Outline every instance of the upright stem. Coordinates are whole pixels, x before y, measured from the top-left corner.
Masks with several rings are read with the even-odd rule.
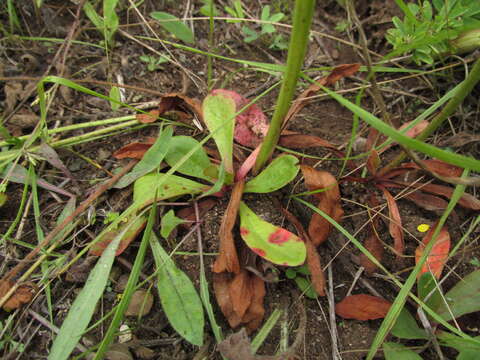
[[[453,113],[480,80],[480,57],[475,62],[475,63],[472,69],[455,94],[448,102],[444,108],[437,114],[423,132],[418,135],[415,139],[422,141],[429,137],[449,116],[453,114]],[[399,165],[406,157],[406,153],[403,151],[397,156],[381,170],[379,175],[384,174],[391,169]]]
[[[309,33],[315,4],[315,0],[296,0],[295,5],[293,23],[293,28],[290,40],[287,61],[287,66],[283,78],[282,84],[275,109],[268,132],[263,142],[253,172],[257,173],[271,156],[279,138],[282,124],[285,117],[290,107],[295,90],[298,78],[303,62],[309,37]]]

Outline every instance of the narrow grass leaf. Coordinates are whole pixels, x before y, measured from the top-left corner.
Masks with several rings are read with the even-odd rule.
[[[306,250],[305,243],[296,235],[282,228],[273,225],[263,220],[254,213],[245,203],[241,202],[239,211],[241,223],[240,228],[240,233],[242,238],[250,249],[260,256],[276,264],[280,265],[297,266],[303,264],[306,258]]]
[[[386,360],[422,360],[422,358],[415,352],[409,349],[405,346],[401,344],[391,342],[387,342],[383,344],[383,349],[384,355]]]
[[[418,297],[423,301],[432,309],[437,309],[439,305],[443,302],[443,298],[438,283],[432,273],[428,272],[422,274],[418,280],[417,285],[417,289]]]
[[[114,111],[118,110],[120,108],[121,98],[120,90],[118,87],[114,86],[112,86],[109,92],[109,97],[112,99],[114,99],[114,101],[111,100],[110,103],[111,109]]]
[[[150,210],[150,212],[145,231],[132,268],[126,285],[120,301],[116,308],[115,313],[107,331],[106,332],[96,352],[94,360],[98,360],[103,359],[103,356],[108,349],[114,338],[122,320],[133,295],[135,291],[136,284],[137,284],[150,238],[152,232],[152,228],[155,221],[156,210],[156,206],[153,206]]]
[[[125,175],[115,184],[114,188],[124,188],[142,176],[150,172],[159,167],[170,148],[171,141],[173,133],[173,129],[169,126],[162,131],[155,142],[145,153],[140,162],[138,162],[130,172]]]
[[[176,17],[170,14],[163,12],[151,12],[151,17],[158,21],[160,25],[173,35],[179,39],[186,43],[193,44],[194,42],[194,35],[192,31],[186,24]]]
[[[110,271],[115,257],[115,253],[119,244],[123,234],[121,232],[108,246],[91,272],[84,287],[78,295],[72,305],[61,327],[57,337],[54,339],[53,344],[48,357],[49,360],[57,360],[68,359],[71,353],[80,339],[88,325],[94,313],[97,302],[101,297],[107,284]]]
[[[208,156],[203,147],[199,146],[199,142],[190,136],[174,136],[171,140],[168,152],[165,157],[165,161],[171,166],[175,165],[182,158],[187,154],[194,149],[196,149],[188,158],[177,170],[179,173],[213,182],[212,177],[207,173],[213,166]]]
[[[204,325],[204,316],[202,303],[193,284],[186,274],[179,269],[161,246],[157,237],[152,233],[150,244],[154,258],[158,273],[158,282],[157,289],[163,309],[171,325],[184,339],[193,344],[199,346],[203,345]]]
[[[324,91],[337,101],[362,119],[371,126],[375,128],[385,135],[388,136],[397,142],[409,149],[421,152],[435,158],[460,167],[477,171],[480,171],[480,160],[447,151],[418,140],[410,138],[398,130],[393,128],[362,108],[356,105],[340,95],[332,91],[325,87],[322,87]]]
[[[246,183],[244,192],[257,193],[268,193],[280,189],[292,181],[296,176],[299,170],[297,157],[290,155],[283,155],[274,159],[263,171],[250,181]]]

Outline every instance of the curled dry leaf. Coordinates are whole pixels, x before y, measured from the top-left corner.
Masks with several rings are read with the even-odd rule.
[[[151,293],[146,290],[141,289],[134,292],[132,296],[131,300],[125,312],[125,316],[130,316],[143,317],[149,313],[153,305],[153,297]]]
[[[268,122],[266,117],[260,108],[257,104],[252,104],[235,118],[236,123],[234,131],[234,138],[239,144],[254,148],[258,146],[268,131]],[[246,98],[234,91],[223,89],[217,89],[211,92],[215,95],[220,94],[229,97],[234,100],[236,108],[236,112],[238,112],[250,102]]]
[[[345,297],[342,301],[335,306],[335,313],[340,316],[346,319],[369,320],[384,318],[388,312],[391,306],[390,302],[382,298],[365,294],[358,294]]]
[[[260,324],[263,318],[264,314],[263,300],[265,295],[265,287],[262,279],[242,268],[237,274],[227,274],[226,272],[218,274],[214,274],[213,285],[216,298],[220,308],[233,329],[243,323],[251,331],[255,330]]]
[[[309,191],[324,190],[313,195],[319,202],[317,207],[339,223],[343,215],[343,211],[341,207],[340,198],[340,193],[337,181],[333,175],[326,171],[318,171],[311,167],[302,164],[301,170],[305,179],[305,184]],[[309,235],[314,245],[317,246],[326,240],[331,230],[332,226],[329,222],[319,214],[315,212],[312,216],[308,230]]]
[[[113,154],[113,157],[117,159],[131,158],[134,159],[142,159],[147,150],[153,145],[154,141],[153,142],[147,141],[149,142],[137,142],[131,143],[122,147]]]
[[[429,255],[428,256],[426,261],[418,275],[418,277],[427,272],[432,273],[438,280],[441,276],[441,273],[448,258],[451,242],[449,233],[447,228],[444,226],[440,231],[437,237]],[[426,246],[431,240],[437,226],[437,225],[431,227],[431,228],[425,236],[421,244],[417,248],[415,252],[415,259],[417,264],[421,257]]]
[[[222,220],[219,233],[220,245],[219,254],[213,266],[213,271],[216,273],[221,273],[226,271],[232,273],[237,273],[240,271],[240,267],[234,239],[232,231],[236,221],[244,187],[244,181],[239,181],[234,185],[228,206]]]
[[[33,297],[36,291],[36,287],[30,283],[25,283],[27,284],[20,285],[11,296],[3,305],[3,309],[6,311],[11,311],[16,309],[20,307],[24,304],[29,303]],[[13,281],[5,280],[0,280],[0,299],[13,287],[15,283]]]
[[[389,214],[389,230],[390,234],[394,240],[394,250],[397,256],[403,255],[405,246],[404,241],[404,235],[403,231],[401,218],[399,210],[396,201],[389,191],[382,187],[380,187],[384,194],[387,203]]]
[[[160,113],[158,109],[157,110],[153,110],[147,113],[141,113],[136,115],[136,119],[141,123],[151,123],[156,121]]]
[[[188,112],[192,114],[197,117],[203,124],[204,122],[201,102],[196,99],[187,96],[181,93],[170,93],[164,95],[161,99],[158,108],[159,116],[172,111]]]

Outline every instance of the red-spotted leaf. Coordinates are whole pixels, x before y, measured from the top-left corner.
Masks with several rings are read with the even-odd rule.
[[[268,123],[265,115],[257,104],[252,104],[235,118],[235,123],[234,137],[235,141],[242,145],[254,148],[258,146],[268,131]],[[235,103],[235,112],[238,112],[250,102],[241,95],[234,91],[223,89],[217,89],[211,92],[214,95],[222,95],[231,98]]]
[[[240,233],[242,238],[250,249],[260,256],[271,262],[279,265],[296,266],[303,264],[306,258],[306,250],[305,243],[296,235],[282,228],[273,225],[263,220],[258,216],[242,202],[240,204]]]
[[[444,266],[448,258],[451,242],[449,233],[447,228],[443,227],[440,231],[437,237],[430,253],[428,256],[426,261],[418,275],[418,277],[427,272],[432,273],[438,280],[440,277]],[[427,244],[431,241],[433,233],[435,232],[436,226],[432,226],[422,241],[422,242],[417,248],[415,252],[415,258],[417,264]]]
[[[390,302],[382,298],[365,294],[346,296],[342,301],[335,306],[335,313],[340,316],[347,319],[366,320],[371,320],[384,318],[388,312],[391,306]]]

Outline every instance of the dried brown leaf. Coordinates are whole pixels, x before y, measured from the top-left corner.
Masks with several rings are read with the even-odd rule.
[[[438,211],[446,209],[448,202],[445,200],[437,196],[429,194],[419,191],[414,191],[416,192],[411,192],[407,194],[403,197],[413,202],[418,206],[426,210],[431,211]]]
[[[370,152],[369,156],[366,163],[367,168],[370,174],[373,176],[377,173],[378,168],[381,162],[378,152],[376,150],[372,149]]]
[[[11,296],[3,305],[3,309],[6,311],[11,311],[16,309],[20,307],[24,304],[29,303],[33,297],[36,291],[36,287],[30,283],[25,283],[27,284],[20,285]],[[11,281],[0,280],[0,299],[13,287],[15,283]]]
[[[153,110],[147,113],[141,113],[136,115],[136,119],[141,123],[151,123],[156,121],[160,113],[160,111],[158,110]]]
[[[382,243],[378,237],[376,232],[371,231],[369,235],[364,242],[364,246],[380,263],[384,252],[384,248]],[[367,256],[362,253],[360,255],[360,263],[365,269],[367,275],[371,275],[378,269],[377,265],[370,260]]]
[[[422,163],[428,170],[441,176],[452,177],[459,177],[463,174],[463,169],[454,165],[449,164],[444,162],[440,160],[432,159],[427,160],[423,160]],[[419,165],[413,162],[401,164],[401,168],[416,169],[421,169]]]
[[[391,306],[390,302],[384,299],[378,297],[365,294],[346,296],[342,301],[335,306],[335,313],[340,316],[346,319],[369,320],[384,318],[388,312]]]
[[[154,144],[150,142],[135,142],[126,145],[116,151],[113,155],[114,158],[119,159],[129,158],[136,159],[142,159],[147,150]]]
[[[194,206],[189,206],[178,211],[176,215],[180,218],[189,222],[180,223],[180,226],[187,229],[191,228],[192,225],[196,219],[195,210]],[[210,198],[202,200],[197,203],[198,210],[200,219],[203,216],[219,202],[215,199]]]
[[[397,256],[403,255],[405,247],[404,240],[404,235],[403,231],[401,218],[399,210],[396,201],[389,191],[382,187],[381,188],[386,199],[389,213],[389,230],[390,234],[394,240],[394,250]]]
[[[160,101],[158,109],[160,116],[172,110],[188,111],[196,116],[204,123],[203,119],[203,115],[201,103],[196,99],[187,96],[181,93],[170,93],[163,96]]]

